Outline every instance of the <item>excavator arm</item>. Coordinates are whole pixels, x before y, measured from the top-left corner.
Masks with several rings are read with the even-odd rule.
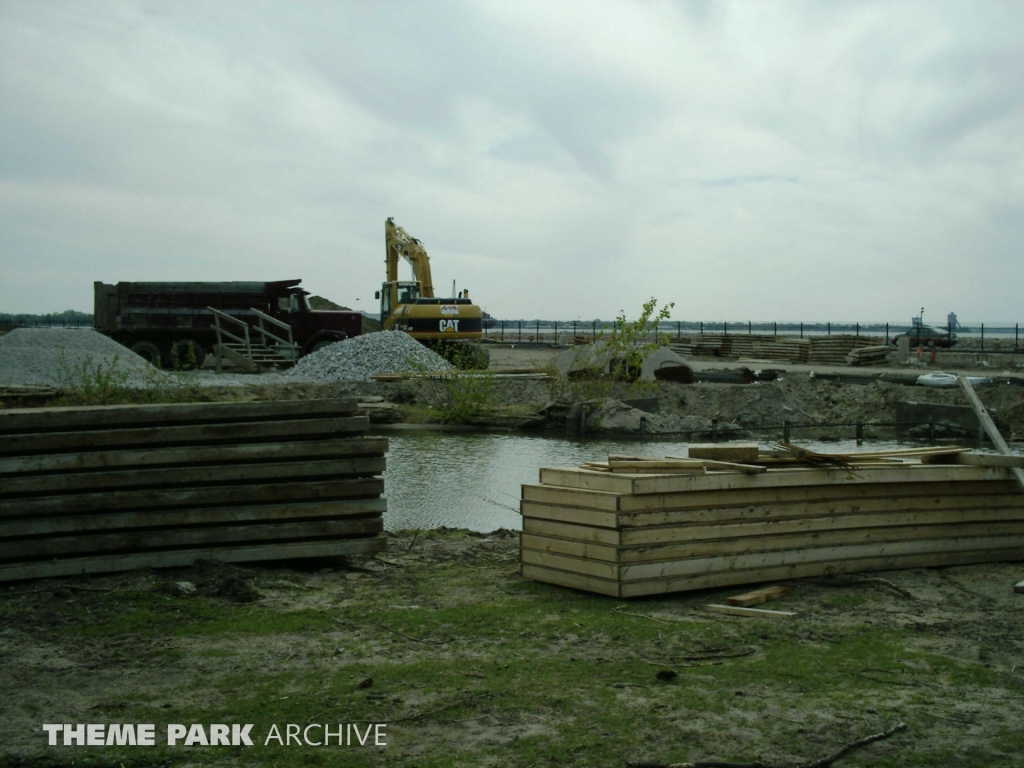
[[[404,229],[394,224],[393,219],[389,217],[385,222],[386,240],[386,254],[387,282],[393,283],[398,281],[398,263],[399,257],[404,258],[412,267],[414,279],[420,283],[420,295],[425,298],[434,298],[434,293],[428,255],[421,242],[407,234]]]

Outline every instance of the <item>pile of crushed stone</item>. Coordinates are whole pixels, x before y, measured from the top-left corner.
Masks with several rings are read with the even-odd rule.
[[[72,388],[94,385],[96,377],[111,375],[111,384],[140,389],[165,381],[168,377],[145,360],[117,342],[91,329],[35,328],[18,328],[0,337],[0,385],[36,385]]]
[[[329,345],[303,358],[288,372],[288,376],[307,380],[324,382],[369,380],[374,374],[423,372],[432,373],[452,370],[453,366],[442,357],[401,331],[385,331],[362,335]]]

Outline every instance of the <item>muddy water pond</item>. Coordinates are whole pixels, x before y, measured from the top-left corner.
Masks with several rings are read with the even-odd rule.
[[[443,526],[490,532],[499,528],[522,529],[518,506],[521,484],[537,482],[539,467],[574,466],[586,461],[605,461],[609,453],[632,454],[656,457],[668,455],[687,456],[687,443],[681,441],[580,439],[512,434],[424,432],[388,432],[389,446],[384,486],[389,506],[384,519],[387,530],[438,528]],[[835,442],[800,441],[801,446],[820,451],[857,451],[855,440]],[[915,444],[875,441],[860,450],[907,447]]]

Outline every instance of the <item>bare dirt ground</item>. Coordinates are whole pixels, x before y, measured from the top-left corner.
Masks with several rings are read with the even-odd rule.
[[[761,607],[797,612],[789,621],[712,615],[704,608],[744,589],[712,590],[625,602],[525,580],[518,575],[516,535],[440,531],[391,535],[387,553],[371,559],[320,561],[299,568],[202,564],[189,569],[22,583],[0,589],[0,764],[22,766],[185,766],[196,765],[621,766],[641,761],[657,764],[712,760],[794,767],[821,758],[862,737],[906,725],[890,737],[850,752],[837,764],[853,766],[1018,766],[1024,764],[1024,597],[1012,589],[1024,576],[1024,563],[921,569],[789,582],[791,595]],[[273,724],[387,723],[387,748],[264,744]],[[43,723],[154,723],[159,737],[155,747],[48,747]],[[252,723],[253,747],[167,747],[167,723]]]

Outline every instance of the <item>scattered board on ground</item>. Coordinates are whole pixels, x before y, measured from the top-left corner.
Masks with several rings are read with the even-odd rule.
[[[779,599],[791,593],[791,588],[780,586],[773,586],[727,598],[726,603],[731,606],[744,607],[748,607]]]
[[[729,615],[759,618],[792,618],[798,615],[794,612],[761,609],[728,605],[711,604],[705,607],[709,611]]]
[[[203,558],[237,562],[377,552],[381,546],[386,439],[364,437],[369,418],[360,415],[354,399],[3,410],[0,414],[0,581],[166,566],[184,566]]]
[[[1009,467],[971,463],[943,464],[922,462],[941,455],[964,456],[962,447],[928,448],[825,455],[786,446],[757,455],[758,474],[701,465],[702,472],[615,471],[622,464],[685,460],[613,456],[605,468],[542,468],[538,483],[522,485],[521,564],[524,577],[620,597],[751,584],[836,573],[1024,560],[1024,501]]]

